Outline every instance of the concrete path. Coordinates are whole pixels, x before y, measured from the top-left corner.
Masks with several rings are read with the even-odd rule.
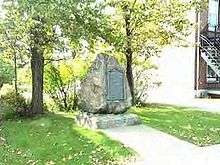
[[[194,98],[196,99],[184,99],[180,101],[181,100],[175,101],[176,100],[170,101],[172,100],[166,101],[148,101],[148,103],[152,103],[167,104],[180,106],[187,107],[191,107],[198,108],[198,110],[206,111],[211,112],[215,112],[220,113],[220,99],[209,99],[201,98],[203,99],[197,98],[198,99]]]
[[[220,113],[220,99],[191,99],[193,100],[189,100],[189,101],[182,104],[183,106],[196,107],[202,110],[208,111],[211,112],[216,112]]]
[[[205,147],[199,147],[190,143],[183,141],[172,136],[159,131],[149,127],[142,125],[132,126],[121,128],[117,128],[102,130],[105,133],[110,137],[121,142],[127,146],[135,150],[139,155],[136,162],[130,164],[135,165],[220,165],[220,145],[211,146]]]

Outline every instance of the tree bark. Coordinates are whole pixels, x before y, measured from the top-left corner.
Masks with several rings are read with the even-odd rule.
[[[14,84],[16,95],[18,95],[18,91],[17,78],[17,55],[15,51],[14,52],[14,74],[15,78],[14,83],[16,84]]]
[[[125,50],[126,58],[126,74],[128,82],[129,85],[132,98],[132,105],[136,104],[135,103],[134,85],[134,81],[132,65],[133,61],[133,54],[131,41],[132,35],[130,20],[131,20],[131,13],[129,9],[127,8],[129,7],[125,7],[124,10],[126,13],[125,18],[124,16],[125,21],[126,35],[126,37],[127,41]]]
[[[34,48],[31,49],[32,58],[31,59],[32,80],[32,95],[31,110],[31,114],[34,115],[43,113],[43,78],[44,62],[43,53],[38,49],[34,47]]]
[[[3,86],[3,82],[0,81],[0,90]]]
[[[132,62],[132,52],[131,54],[130,49],[127,49],[126,52],[126,58],[127,62],[126,69],[126,74],[130,90],[132,98],[132,105],[136,104],[135,103],[134,87],[134,79],[133,75]]]

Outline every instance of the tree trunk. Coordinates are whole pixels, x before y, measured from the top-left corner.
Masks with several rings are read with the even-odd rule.
[[[17,78],[17,56],[15,51],[14,56],[14,73],[15,79],[14,84],[16,95],[18,95],[18,91]]]
[[[132,105],[136,104],[135,103],[134,85],[134,80],[132,66],[133,60],[133,56],[132,56],[133,54],[131,41],[132,35],[130,20],[131,20],[131,13],[128,8],[129,7],[125,6],[124,10],[126,13],[125,18],[124,16],[125,21],[126,35],[126,37],[127,41],[125,50],[127,66],[126,64],[126,74],[128,81],[128,83],[129,85],[132,98]]]
[[[126,57],[127,61],[126,72],[126,74],[129,86],[132,99],[132,105],[136,104],[135,103],[135,99],[134,86],[134,79],[133,75],[132,62],[132,54],[128,55],[127,53]]]
[[[32,95],[31,110],[31,114],[34,115],[43,113],[43,78],[44,62],[43,53],[36,48],[35,47],[31,49],[32,58],[31,61],[32,79]]]
[[[63,102],[65,110],[69,111],[68,107],[67,98],[67,94],[64,89],[62,90],[63,96]]]
[[[0,90],[3,86],[3,81],[2,83],[0,79]]]
[[[134,80],[132,66],[132,54],[129,50],[129,48],[126,52],[126,58],[127,62],[126,69],[126,74],[130,90],[132,98],[132,105],[136,104],[135,103],[134,87]]]

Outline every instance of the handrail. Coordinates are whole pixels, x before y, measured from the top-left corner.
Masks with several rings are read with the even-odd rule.
[[[214,65],[213,66],[211,61],[207,59],[208,60],[205,60],[207,63],[214,71],[219,77],[220,75],[220,73],[218,67]],[[206,49],[201,48],[206,52],[204,53],[206,53],[210,56],[207,56],[213,58],[211,59],[216,61],[215,57],[214,59],[212,54],[213,53],[211,53]]]
[[[207,30],[206,32],[213,33],[220,34],[220,32],[216,31],[215,33],[215,31],[211,31]]]
[[[211,46],[215,46],[220,52],[220,37],[216,37],[212,38],[215,40],[213,42],[207,37],[203,35],[201,36],[205,39],[207,39],[205,40],[213,45]]]
[[[203,58],[207,63],[214,71],[218,76],[220,76],[219,63],[220,53],[220,49],[216,47],[216,43],[214,41],[214,43],[207,37],[201,34],[200,35],[200,44],[199,46],[202,51],[204,54]]]
[[[215,56],[219,56],[220,58],[220,52],[218,48],[216,48],[216,47],[206,36],[202,35],[200,35],[201,42],[202,44],[201,43],[200,47],[207,52],[209,52],[209,54],[211,54],[210,51],[214,52]],[[211,48],[211,50],[209,50],[205,47]],[[204,46],[204,41],[206,44],[206,46]]]
[[[211,47],[215,47],[215,45],[205,36],[201,34],[200,35],[200,40],[201,38],[203,42],[204,41]]]
[[[216,42],[219,46],[220,44],[219,40],[218,42],[217,39],[217,37],[218,39],[220,35],[220,31],[217,30],[220,28],[220,24],[214,25],[215,26],[210,26],[210,25],[208,22],[205,27],[204,25],[204,27],[201,31],[201,33],[205,34],[205,35],[209,36],[208,32],[209,33],[214,33],[214,38],[213,36],[214,40],[214,44],[216,45]],[[209,30],[209,26],[210,27],[214,28],[214,31]],[[220,46],[217,47],[220,49]]]

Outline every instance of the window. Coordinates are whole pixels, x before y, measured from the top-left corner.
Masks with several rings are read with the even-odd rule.
[[[218,76],[213,70],[210,66],[207,66],[207,75],[206,73],[207,76],[206,81],[207,79],[207,83],[219,83],[220,81],[219,82],[220,78]]]
[[[216,27],[219,23],[218,16],[219,18],[219,0],[209,0],[209,8],[208,17],[209,29],[210,31],[214,31],[215,29],[215,25]]]

